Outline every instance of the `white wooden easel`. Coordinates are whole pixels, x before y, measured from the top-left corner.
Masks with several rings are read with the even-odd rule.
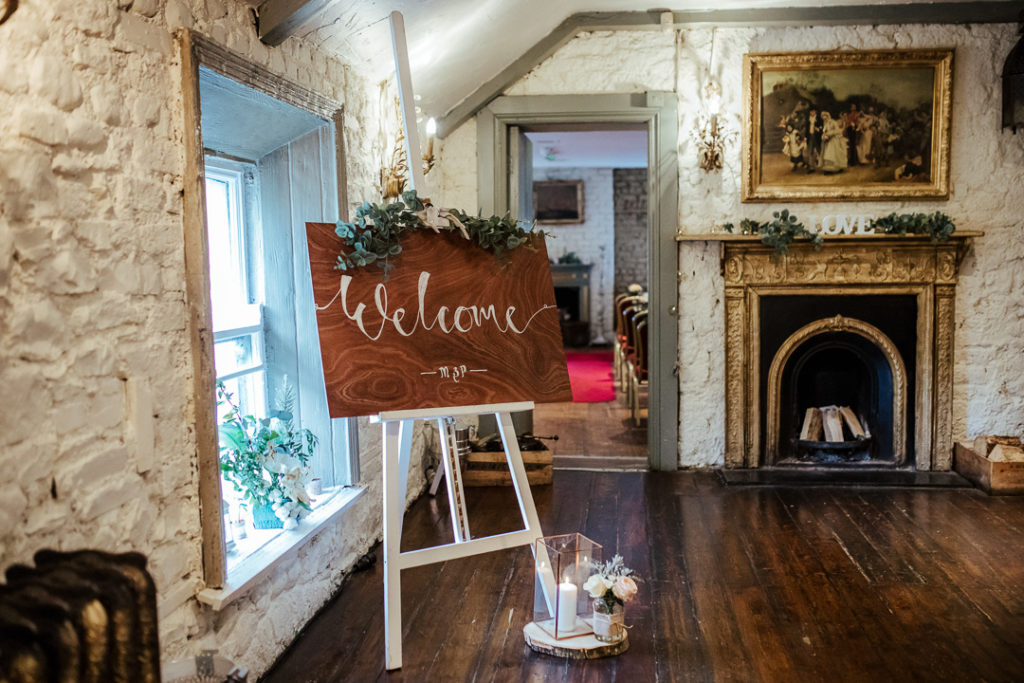
[[[383,449],[384,585],[385,607],[385,665],[389,671],[402,666],[401,615],[401,570],[524,545],[536,551],[536,542],[542,534],[510,413],[533,409],[534,402],[511,403],[417,410],[389,411],[381,413],[373,419],[383,424]],[[455,417],[489,413],[496,417],[524,525],[522,530],[476,539],[471,536],[454,436]],[[436,420],[440,431],[442,454],[455,542],[448,544],[401,553],[400,546],[409,468],[413,427],[416,420]],[[547,600],[551,601],[554,594],[554,577],[542,574],[545,578]]]
[[[533,401],[417,410],[384,411],[372,419],[383,424],[384,593],[385,597],[385,662],[387,671],[402,667],[401,640],[401,570],[529,544],[537,555],[536,540],[543,537],[510,413],[534,409]],[[524,526],[521,530],[478,539],[471,536],[455,439],[455,417],[490,413],[496,416]],[[436,420],[438,425],[455,543],[401,553],[400,546],[409,468],[413,427],[416,420]],[[422,191],[424,184],[403,16],[397,11],[391,13],[390,20],[398,85],[403,119],[411,189]],[[556,583],[545,554],[535,559],[549,611],[553,609]]]

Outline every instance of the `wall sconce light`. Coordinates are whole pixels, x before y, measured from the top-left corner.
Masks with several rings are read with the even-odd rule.
[[[1002,128],[1010,127],[1015,134],[1019,125],[1024,128],[1024,10],[1020,16],[1020,29],[1021,37],[1011,50],[1004,64],[1002,75],[1002,93],[1003,97],[1002,120]]]
[[[713,28],[712,33],[707,82],[703,88],[701,106],[702,112],[698,117],[692,137],[697,144],[699,165],[706,173],[721,170],[723,166],[723,149],[737,134],[721,119],[721,87],[712,78],[713,68],[715,32]]]
[[[722,156],[724,147],[734,134],[720,119],[719,113],[720,107],[720,87],[714,82],[709,80],[704,89],[704,112],[698,118],[694,136],[698,149],[698,159],[700,167],[706,172],[711,172],[721,170],[723,165]]]
[[[425,176],[433,167],[435,162],[434,149],[434,144],[437,127],[435,118],[430,117],[425,126],[425,133],[427,137],[427,146],[426,151],[422,158],[424,163],[423,170]]]

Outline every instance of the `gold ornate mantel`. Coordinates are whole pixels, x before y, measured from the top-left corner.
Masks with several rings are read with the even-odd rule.
[[[917,300],[917,333],[915,395],[908,406],[915,413],[914,450],[906,459],[920,470],[947,470],[951,468],[955,306],[955,289],[960,262],[972,240],[983,233],[963,231],[940,243],[932,243],[928,237],[877,235],[827,237],[820,252],[804,241],[793,244],[786,255],[777,255],[755,236],[724,234],[679,235],[678,241],[719,241],[725,292],[726,433],[725,464],[731,468],[763,466],[769,449],[761,441],[762,414],[768,407],[760,405],[760,297],[775,295],[859,295],[892,294],[914,295]]]

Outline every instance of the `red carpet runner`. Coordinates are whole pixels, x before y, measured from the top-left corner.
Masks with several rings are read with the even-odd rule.
[[[615,399],[615,393],[612,370],[613,355],[611,350],[600,349],[582,351],[566,350],[566,357],[573,398],[573,402],[581,403],[600,402],[607,402]]]

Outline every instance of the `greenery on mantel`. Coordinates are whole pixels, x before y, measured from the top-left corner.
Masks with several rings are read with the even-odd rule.
[[[932,214],[917,213],[909,214],[890,214],[872,221],[870,226],[880,230],[885,234],[893,234],[903,236],[908,234],[929,235],[933,242],[946,241],[955,231],[955,225],[952,219],[942,212],[936,212]]]
[[[404,235],[416,230],[431,228],[434,232],[459,230],[466,239],[491,252],[499,259],[507,252],[520,247],[535,251],[532,241],[535,236],[546,236],[544,231],[525,229],[507,213],[503,216],[475,216],[456,209],[444,210],[422,201],[414,190],[404,192],[396,201],[384,204],[365,202],[358,208],[353,222],[338,221],[335,232],[349,249],[339,254],[335,268],[342,271],[377,264],[386,279],[395,265],[390,260],[402,252],[401,240]]]
[[[745,218],[740,221],[739,228],[741,234],[759,235],[763,244],[773,247],[777,254],[785,254],[792,242],[799,238],[809,239],[816,250],[821,249],[822,235],[808,230],[787,208],[773,213],[773,221],[759,222]],[[909,235],[929,235],[934,243],[945,241],[955,232],[955,224],[949,216],[939,211],[932,214],[919,213],[905,214],[894,213],[870,221],[868,226],[884,234],[904,236]],[[737,227],[732,223],[725,223],[723,227],[728,233],[733,233]]]
[[[789,213],[788,208],[780,211],[773,212],[773,220],[762,223],[745,218],[740,221],[740,230],[742,234],[753,234],[760,235],[762,243],[772,247],[777,254],[783,254],[787,252],[790,244],[797,238],[805,238],[810,240],[816,250],[821,249],[822,235],[809,231],[794,215]],[[733,233],[735,226],[731,223],[727,223],[723,226],[727,232]]]

